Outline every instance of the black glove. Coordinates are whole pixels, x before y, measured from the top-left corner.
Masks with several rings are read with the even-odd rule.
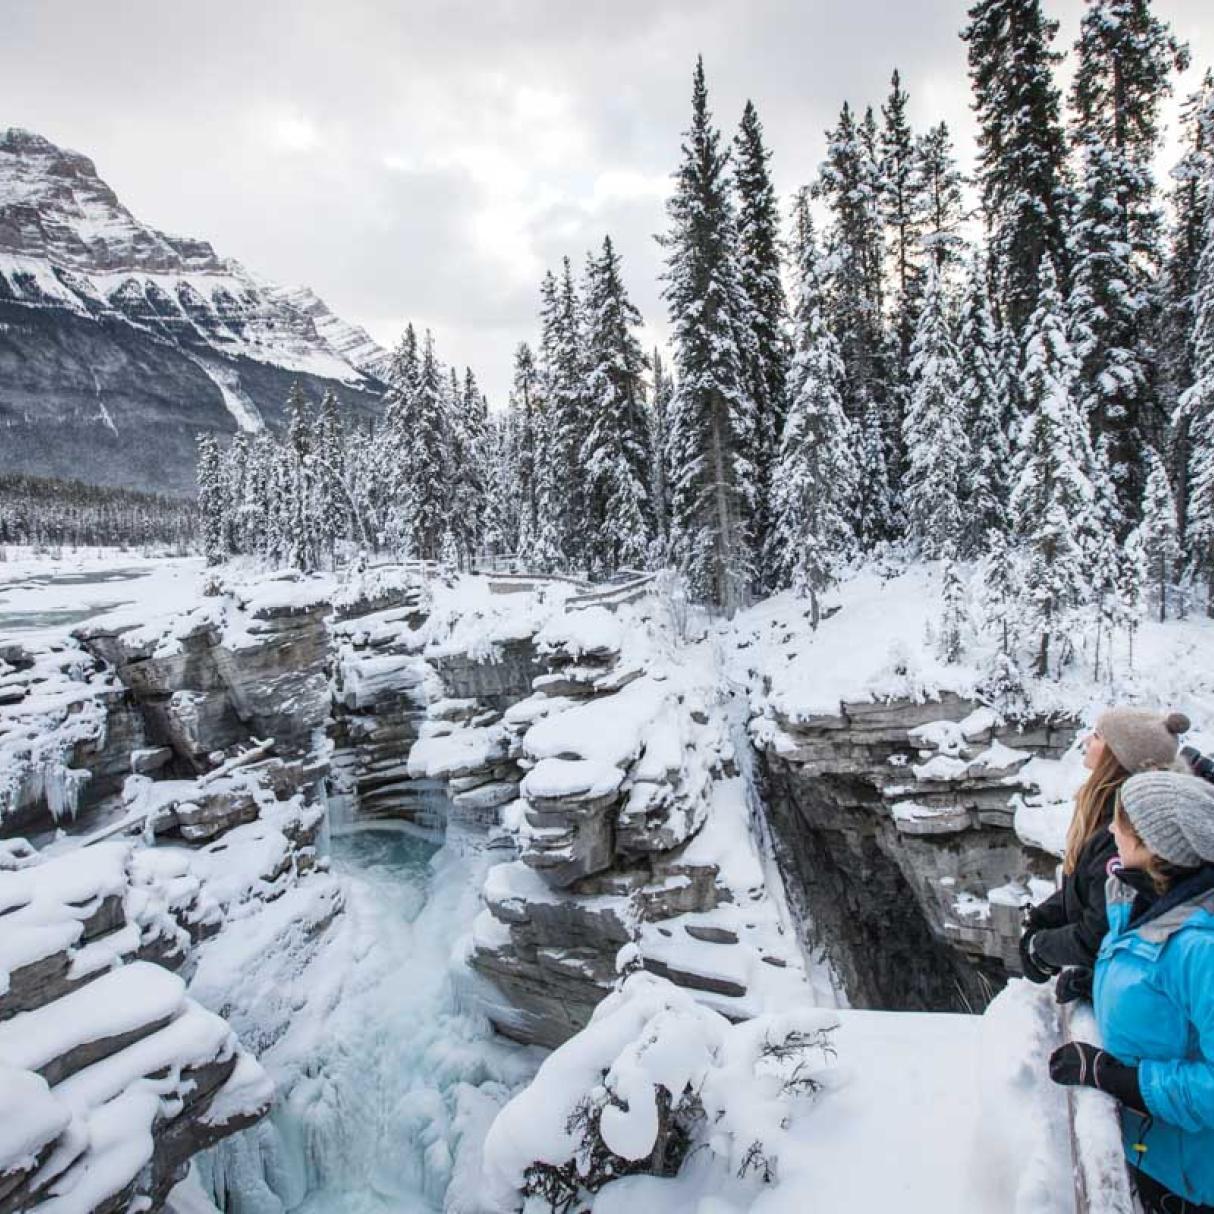
[[[1019,951],[1023,976],[1033,982],[1039,984],[1045,984],[1050,979],[1055,971],[1046,967],[1031,954],[1031,942],[1038,929],[1030,928],[1024,932],[1019,941]]]
[[[1093,971],[1085,967],[1068,967],[1059,975],[1055,990],[1055,998],[1060,1005],[1080,999],[1091,1001],[1093,989]]]
[[[1138,1080],[1138,1067],[1124,1064],[1105,1051],[1087,1042],[1070,1042],[1052,1052],[1049,1062],[1050,1077],[1055,1083],[1066,1086],[1088,1086],[1106,1092],[1128,1108],[1140,1112],[1146,1111]]]

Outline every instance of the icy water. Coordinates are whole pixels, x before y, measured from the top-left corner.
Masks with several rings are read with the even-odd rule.
[[[338,835],[332,841],[333,870],[345,880],[348,903],[337,944],[349,953],[324,962],[348,967],[322,1026],[293,1026],[291,1031],[317,1037],[311,1058],[268,1123],[242,1136],[241,1145],[217,1152],[220,1170],[209,1177],[212,1192],[228,1192],[221,1206],[234,1214],[432,1214],[475,1210],[480,1142],[497,1108],[534,1073],[540,1055],[495,1038],[477,1005],[472,978],[458,950],[475,914],[485,865],[482,856],[398,830],[371,828]]]

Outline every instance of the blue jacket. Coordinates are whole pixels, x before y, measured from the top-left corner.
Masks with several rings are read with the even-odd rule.
[[[1149,1117],[1122,1108],[1123,1139],[1128,1160],[1175,1193],[1197,1203],[1214,1204],[1214,890],[1204,893],[1132,928],[1128,926],[1135,892],[1113,875],[1105,889],[1109,929],[1098,953],[1092,998],[1105,1049],[1122,1062],[1139,1065],[1139,1083]]]

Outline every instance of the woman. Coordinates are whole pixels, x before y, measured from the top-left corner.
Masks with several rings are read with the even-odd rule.
[[[1121,867],[1110,877],[1107,901],[1109,931],[1099,951],[1095,972],[1094,1007],[1105,1048],[1072,1042],[1053,1052],[1049,1072],[1057,1084],[1095,1086],[1120,1100],[1124,1146],[1146,1214],[1214,1214],[1214,784],[1175,771],[1134,775],[1123,787],[1112,826]]]
[[[1103,712],[1085,743],[1084,764],[1091,773],[1076,797],[1075,811],[1068,831],[1062,887],[1055,894],[1028,913],[1020,947],[1022,970],[1031,981],[1042,983],[1068,966],[1058,984],[1057,995],[1060,1002],[1091,994],[1091,968],[1107,926],[1104,890],[1115,848],[1109,829],[1117,793],[1131,774],[1168,768],[1176,761],[1179,735],[1190,729],[1189,719],[1181,713],[1160,714],[1120,707]]]

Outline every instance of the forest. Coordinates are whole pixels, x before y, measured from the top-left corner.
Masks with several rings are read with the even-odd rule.
[[[375,550],[467,568],[488,554],[510,554],[520,568],[610,577],[624,568],[668,566],[682,573],[690,596],[726,613],[787,586],[804,596],[816,622],[824,593],[855,563],[898,556],[942,561],[945,650],[968,595],[979,593],[1001,639],[1007,680],[1028,660],[1039,675],[1062,668],[1089,639],[1132,630],[1144,611],[1214,611],[1214,217],[1214,78],[1208,69],[1182,105],[1183,156],[1165,189],[1156,179],[1164,103],[1190,68],[1189,53],[1145,0],[1094,0],[1085,7],[1068,96],[1059,87],[1058,27],[1037,0],[978,0],[963,30],[980,142],[978,164],[965,174],[946,123],[913,130],[907,89],[896,69],[880,105],[842,105],[819,170],[782,213],[758,109],[748,101],[732,139],[714,121],[704,62],[694,63],[690,116],[666,209],[663,282],[671,352],[644,351],[620,258],[608,236],[577,273],[569,257],[539,284],[538,339],[518,344],[508,407],[491,412],[472,372],[445,366],[430,335],[407,329],[394,353],[382,420],[372,429],[344,430],[333,402],[291,397],[288,432],[200,440],[201,531],[209,561],[243,553],[308,570]]]

